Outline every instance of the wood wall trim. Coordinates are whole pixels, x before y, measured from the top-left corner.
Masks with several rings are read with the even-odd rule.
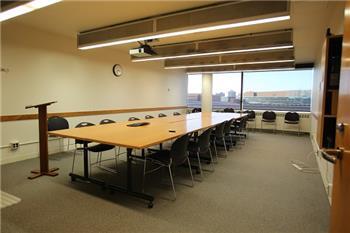
[[[52,116],[71,117],[85,116],[98,115],[118,114],[122,113],[141,112],[157,111],[166,110],[181,109],[185,109],[188,107],[186,106],[169,106],[168,107],[164,107],[142,108],[122,109],[102,110],[88,111],[68,112],[64,112],[48,113],[48,117]],[[6,115],[0,116],[0,122],[17,121],[38,119],[38,114],[22,114],[20,115]]]

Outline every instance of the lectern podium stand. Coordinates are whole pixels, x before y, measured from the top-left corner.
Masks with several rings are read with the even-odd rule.
[[[37,108],[38,110],[39,129],[39,133],[40,161],[40,170],[34,170],[30,172],[34,174],[33,175],[28,177],[28,179],[34,179],[44,175],[51,176],[56,176],[59,174],[55,172],[59,169],[55,168],[49,169],[48,162],[48,135],[47,114],[47,106],[52,105],[50,104],[56,103],[56,101],[52,101],[54,102],[50,102],[36,105],[27,106],[25,107],[26,109],[33,108]]]

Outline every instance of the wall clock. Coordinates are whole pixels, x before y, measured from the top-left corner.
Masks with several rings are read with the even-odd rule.
[[[123,72],[122,68],[120,64],[115,64],[112,69],[114,76],[118,77],[122,76]]]

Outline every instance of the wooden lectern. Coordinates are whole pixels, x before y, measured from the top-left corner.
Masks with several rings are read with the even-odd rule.
[[[34,174],[33,175],[28,177],[28,179],[34,179],[44,175],[51,176],[56,176],[59,174],[54,171],[56,171],[60,168],[55,168],[49,169],[48,162],[48,135],[47,114],[47,106],[57,102],[58,101],[52,101],[54,102],[50,102],[36,105],[27,106],[25,107],[26,109],[33,108],[38,108],[39,131],[39,135],[40,159],[40,170],[34,170],[30,172]]]

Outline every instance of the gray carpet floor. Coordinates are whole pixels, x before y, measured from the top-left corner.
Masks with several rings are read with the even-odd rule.
[[[38,158],[1,166],[2,190],[23,199],[20,203],[1,210],[1,231],[14,233],[27,232],[82,232],[86,233],[91,232],[210,232],[247,233],[317,233],[328,232],[329,222],[329,205],[320,175],[302,173],[291,166],[290,161],[296,159],[305,161],[312,166],[316,166],[315,158],[305,156],[313,150],[308,136],[301,136],[261,133],[251,133],[245,144],[239,149],[230,150],[228,158],[220,158],[214,172],[205,172],[203,182],[196,181],[194,187],[187,187],[190,182],[187,168],[179,168],[175,176],[177,200],[171,202],[172,195],[171,188],[167,185],[166,172],[162,172],[165,179],[161,180],[161,173],[155,173],[147,177],[146,191],[155,195],[154,209],[148,209],[145,202],[119,193],[113,194],[94,185],[70,181],[68,174],[71,168],[72,153],[63,153],[50,156],[50,167],[60,167],[59,177],[43,177],[33,180],[26,179],[30,170],[38,166]],[[125,163],[121,156],[119,163],[120,174],[108,174],[97,168],[93,169],[93,176],[104,178],[119,184],[125,183],[124,171]],[[134,164],[134,178],[141,177],[142,165]],[[139,179],[135,179],[134,189],[140,188]],[[82,156],[78,156],[77,170],[81,165]],[[198,173],[194,178],[199,179]]]

